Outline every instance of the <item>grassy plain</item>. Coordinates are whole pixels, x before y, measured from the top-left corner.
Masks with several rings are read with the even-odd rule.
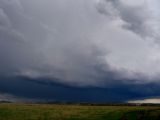
[[[160,120],[160,107],[150,107],[134,106],[128,107],[130,106],[91,106],[71,105],[56,105],[36,104],[0,104],[0,120]]]

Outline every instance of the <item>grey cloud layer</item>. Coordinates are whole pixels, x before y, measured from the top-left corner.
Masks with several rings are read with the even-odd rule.
[[[148,8],[144,6],[129,6],[122,3],[124,2],[113,0],[106,0],[99,3],[95,0],[83,0],[79,1],[69,0],[56,0],[52,1],[48,0],[7,0],[0,0],[0,56],[1,60],[0,64],[1,66],[0,71],[1,75],[10,76],[25,76],[33,78],[46,78],[51,79],[57,78],[59,82],[70,84],[76,84],[80,86],[90,85],[93,86],[101,86],[104,84],[109,84],[111,80],[124,78],[133,79],[131,78],[141,79],[141,72],[145,70],[145,75],[150,73],[150,68],[156,65],[149,59],[153,59],[148,57],[148,51],[153,50],[149,54],[154,56],[157,62],[159,62],[159,56],[158,58],[159,49],[149,45],[142,40],[144,39],[125,30],[130,30],[139,35],[145,37],[154,37],[155,40],[154,24],[152,27],[152,22],[156,22],[148,12]],[[96,5],[100,13],[106,14],[107,18],[111,18],[111,22],[97,12]],[[112,20],[118,18],[120,21],[121,26],[116,25]],[[128,52],[123,52],[132,47],[133,43],[136,47],[132,50],[128,50]],[[157,67],[153,72],[157,73],[159,70],[159,63]],[[135,50],[142,50],[131,57]],[[141,68],[140,69],[139,64],[146,59]],[[147,63],[150,63],[146,70],[145,68]],[[123,42],[127,45],[122,45]],[[148,28],[152,28],[149,31]],[[134,39],[135,43],[132,42]],[[137,65],[136,59],[138,61]]]
[[[138,5],[130,5],[134,3],[128,4],[127,3],[127,2],[131,2],[131,0],[126,1],[120,0],[102,0],[98,3],[100,4],[97,6],[99,12],[106,15],[111,17],[115,19],[119,19],[123,21],[121,22],[124,22],[122,26],[125,29],[132,31],[137,34],[138,34],[143,37],[151,37],[156,38],[160,36],[157,34],[159,31],[159,27],[158,29],[157,24],[159,24],[159,22],[158,18],[155,17],[152,10],[151,10],[149,1],[146,1],[140,0]],[[137,2],[136,0],[135,3]]]
[[[86,17],[88,16],[82,14],[85,8],[78,8],[76,13],[71,9],[75,9],[75,5],[79,6],[79,3],[72,5],[75,2],[71,1],[63,6],[63,2],[56,1],[52,2],[51,1],[29,1],[25,3],[25,1],[13,1],[1,1],[1,37],[1,63],[5,69],[1,69],[1,74],[17,75],[26,76],[34,78],[42,77],[63,79],[59,82],[75,83],[86,84],[96,84],[96,80],[99,76],[96,69],[94,67],[98,66],[100,60],[97,59],[97,57],[102,57],[101,53],[92,42],[90,39],[89,31],[95,27],[91,27],[95,21],[91,24]],[[52,19],[54,23],[46,23],[35,17],[39,17],[38,15],[34,17],[32,15],[28,15],[28,9],[33,9],[32,4],[35,5],[34,3],[40,2],[38,3],[41,5],[46,2],[48,6],[50,2],[53,4],[59,5],[59,7],[51,8],[59,13],[53,14],[53,17],[45,15],[41,17],[49,17],[46,19]],[[25,4],[29,4],[26,7],[32,7],[28,8],[26,12],[25,9]],[[73,8],[66,11],[69,7]],[[20,2],[24,3],[22,6]],[[76,16],[78,12],[79,16]],[[86,2],[82,1],[81,3]]]

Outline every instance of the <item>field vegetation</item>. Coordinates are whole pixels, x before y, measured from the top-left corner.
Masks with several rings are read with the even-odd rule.
[[[156,106],[99,106],[79,105],[60,105],[40,104],[21,104],[5,103],[1,104],[0,105],[0,120],[160,120],[160,107]]]

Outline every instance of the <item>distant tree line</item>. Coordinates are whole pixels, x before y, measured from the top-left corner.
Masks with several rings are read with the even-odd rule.
[[[40,101],[38,102],[22,102],[25,104],[47,104],[62,105],[73,105],[88,106],[160,106],[160,104],[146,103],[98,103],[84,102],[68,102],[64,101],[66,102],[58,101],[46,101],[48,102],[44,101]],[[12,103],[14,102],[8,101],[0,101],[0,103]]]
[[[51,101],[47,102],[40,102],[40,104],[50,104],[65,105],[74,105],[89,106],[160,106],[160,104],[146,103],[97,103],[83,102],[66,102],[54,101]]]

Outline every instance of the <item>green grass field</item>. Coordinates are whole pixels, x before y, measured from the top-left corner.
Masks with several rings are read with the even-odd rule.
[[[48,105],[28,104],[0,104],[0,120],[160,120],[160,107],[146,107],[136,106],[132,107],[122,106],[89,106],[69,105]]]

